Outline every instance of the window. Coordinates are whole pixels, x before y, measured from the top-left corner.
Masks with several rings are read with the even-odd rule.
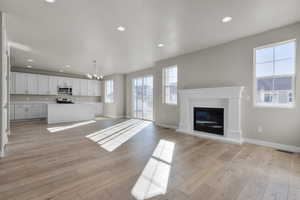
[[[105,103],[113,103],[114,101],[114,81],[112,80],[106,80],[105,83]]]
[[[255,70],[254,77],[255,75],[254,86],[254,98],[255,105],[262,106],[285,106],[289,107],[294,105],[295,99],[295,77],[296,44],[296,40],[288,41],[257,48],[254,51],[254,64]]]
[[[177,66],[171,66],[173,67],[168,67],[163,69],[163,103],[176,105],[177,103]]]

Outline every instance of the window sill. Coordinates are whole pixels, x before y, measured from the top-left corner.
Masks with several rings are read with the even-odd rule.
[[[162,103],[165,105],[174,106],[178,106],[178,104],[173,103],[175,104],[171,103]]]
[[[254,107],[259,108],[280,108],[287,109],[291,109],[295,108],[295,103],[287,105],[281,104],[255,104]]]

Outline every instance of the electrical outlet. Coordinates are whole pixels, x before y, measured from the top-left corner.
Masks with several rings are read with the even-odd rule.
[[[263,133],[263,129],[261,125],[257,127],[259,128],[257,129],[258,133]]]

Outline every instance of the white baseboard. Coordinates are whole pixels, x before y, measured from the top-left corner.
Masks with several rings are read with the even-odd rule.
[[[126,118],[124,116],[120,116],[108,115],[104,115],[102,116],[115,119]]]
[[[168,128],[176,130],[178,127],[174,125],[169,125],[156,122],[155,121],[155,125],[166,128]]]
[[[227,143],[234,144],[239,144],[239,145],[243,144],[244,140],[243,139],[239,140],[237,139],[229,138],[222,136],[218,136],[218,135],[203,133],[205,132],[195,131],[189,132],[184,130],[178,129],[177,128],[176,132],[180,132],[181,133],[198,137],[208,139],[216,140]]]
[[[255,144],[257,145],[271,147],[273,148],[282,150],[291,152],[300,153],[300,147],[287,145],[283,144],[276,143],[260,140],[248,138],[244,138],[245,143]]]

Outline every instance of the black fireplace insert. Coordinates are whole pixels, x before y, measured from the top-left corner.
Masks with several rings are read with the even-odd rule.
[[[199,131],[201,131],[215,134],[220,135],[224,135],[224,108],[213,108],[199,107],[195,107],[194,110],[194,130]]]

